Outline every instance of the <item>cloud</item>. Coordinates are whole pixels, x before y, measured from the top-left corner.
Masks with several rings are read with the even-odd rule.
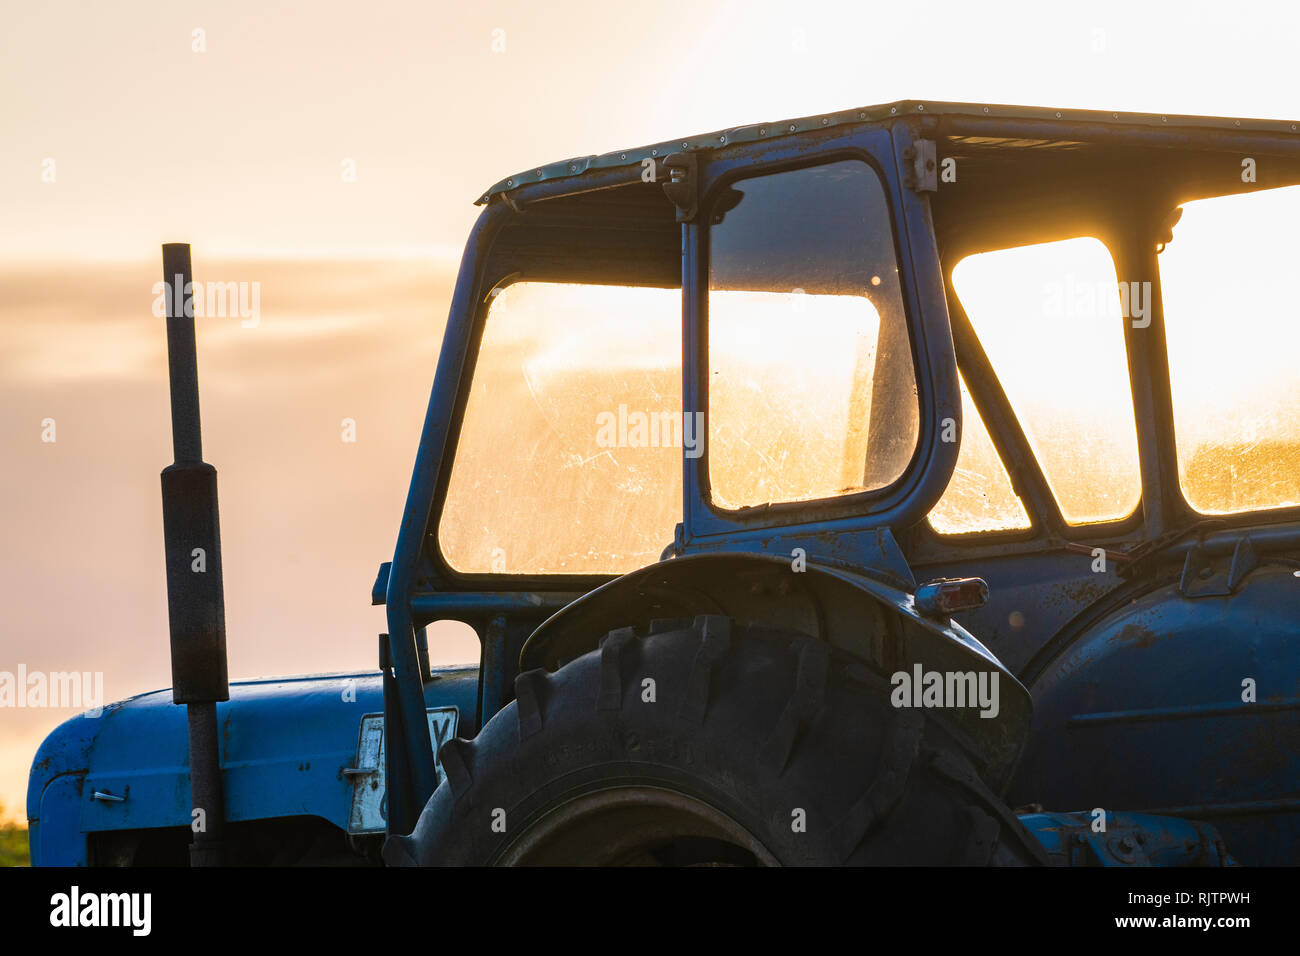
[[[262,317],[257,329],[241,328],[238,319],[199,320],[198,345],[205,457],[218,468],[231,674],[244,677],[374,667],[374,635],[383,629],[383,612],[368,603],[377,566],[392,554],[451,292],[450,270],[422,260],[335,262],[199,261],[198,276],[262,282]],[[106,699],[117,699],[170,684],[158,474],[171,460],[164,323],[149,312],[159,265],[81,265],[66,270],[52,266],[0,272],[0,449],[0,516],[7,546],[0,553],[7,611],[0,635],[0,669],[103,670]],[[12,747],[0,748],[0,799],[18,814],[32,754],[41,737],[68,715],[55,710],[0,715]],[[357,443],[341,442],[340,421],[348,416],[357,422]],[[55,442],[42,442],[43,420],[55,419]]]

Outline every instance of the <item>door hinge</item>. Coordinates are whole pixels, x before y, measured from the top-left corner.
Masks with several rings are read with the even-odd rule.
[[[938,184],[937,155],[936,141],[928,139],[917,139],[904,150],[904,158],[908,164],[904,183],[916,192],[936,192]]]
[[[672,154],[664,158],[663,166],[668,178],[663,184],[664,193],[677,209],[676,222],[681,223],[693,222],[696,217],[698,209],[698,170],[697,157],[694,152],[681,152]]]

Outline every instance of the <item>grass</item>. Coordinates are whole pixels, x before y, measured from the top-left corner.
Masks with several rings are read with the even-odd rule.
[[[0,867],[30,866],[27,828],[26,824],[12,821],[6,819],[3,805],[0,805]]]

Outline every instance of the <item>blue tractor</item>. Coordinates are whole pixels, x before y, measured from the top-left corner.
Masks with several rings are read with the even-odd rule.
[[[395,552],[371,590],[388,615],[375,671],[227,682],[215,471],[201,460],[192,323],[178,294],[168,320],[176,462],[162,474],[174,685],[65,722],[41,746],[29,776],[31,858],[36,865],[335,864],[692,864],[1251,865],[1300,863],[1300,381],[1290,288],[1300,189],[1300,131],[1288,122],[907,101],[728,130],[529,169],[488,189],[461,263]],[[472,628],[482,645],[478,667],[431,667],[428,642],[447,622]],[[189,247],[164,247],[166,278],[189,282]]]

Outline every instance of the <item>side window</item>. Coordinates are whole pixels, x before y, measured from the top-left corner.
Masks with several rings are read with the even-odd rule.
[[[1190,506],[1204,514],[1224,514],[1300,505],[1300,384],[1296,372],[1300,346],[1300,326],[1295,317],[1296,246],[1293,225],[1300,216],[1300,185],[1188,202],[1159,263],[1169,362],[1180,484]]]
[[[708,350],[709,478],[713,503],[727,509],[829,497],[885,487],[901,477],[915,450],[919,426],[919,406],[888,205],[883,186],[874,168],[856,159],[736,181],[713,208],[709,238]]]
[[[1006,393],[1066,521],[1078,525],[1123,519],[1137,508],[1141,491],[1136,433],[1124,341],[1124,316],[1113,259],[1102,241],[1085,237],[975,254],[962,259],[951,272],[955,291]],[[1130,306],[1133,315],[1147,303],[1134,301]]]
[[[623,573],[653,563],[671,542],[682,511],[682,455],[700,447],[698,422],[683,420],[681,398],[681,290],[519,282],[506,287],[492,302],[486,322],[438,531],[441,554],[453,569],[466,573],[553,574]]]
[[[964,378],[959,378],[962,403],[962,434],[957,463],[947,488],[928,516],[931,526],[941,534],[959,534],[1001,530],[1019,530],[1031,527],[1029,517],[1014,490],[1008,473],[969,394]]]

